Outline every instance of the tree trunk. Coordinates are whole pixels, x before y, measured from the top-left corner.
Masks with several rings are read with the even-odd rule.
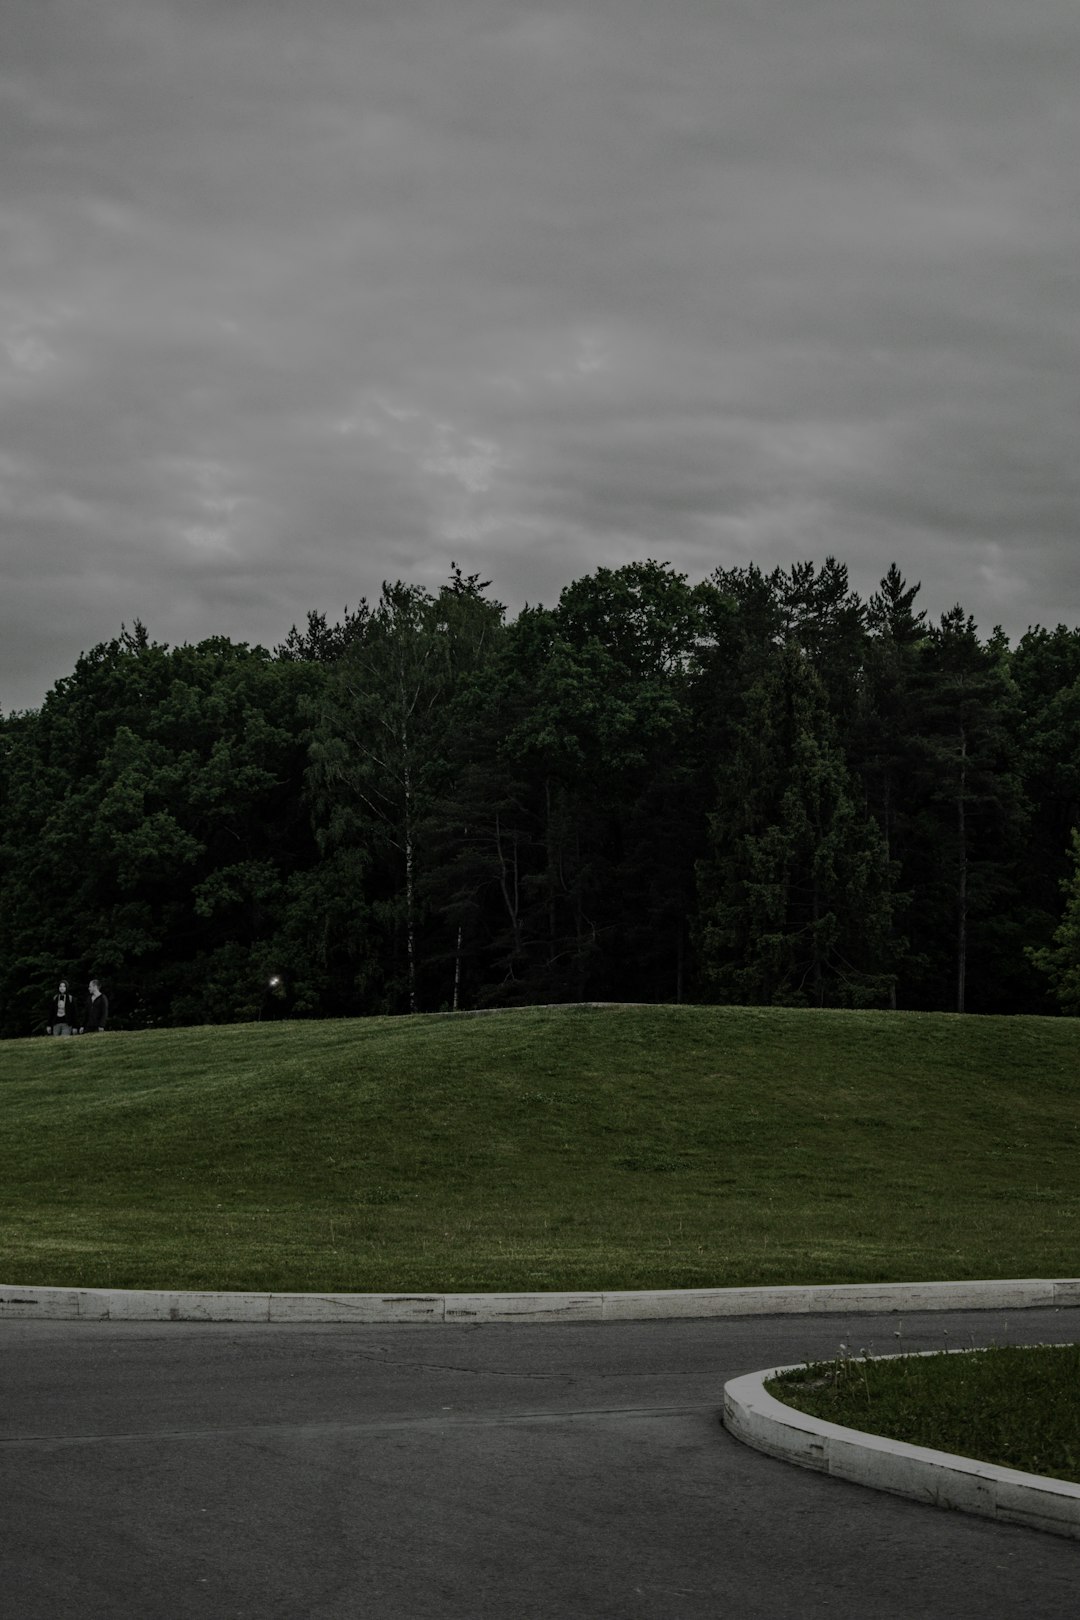
[[[517,832],[513,833],[512,866],[508,865],[503,843],[499,813],[495,812],[495,842],[500,874],[500,887],[512,932],[514,961],[519,960],[521,953],[521,933],[518,846]]]
[[[957,1012],[963,1014],[965,1010],[968,933],[968,855],[966,843],[966,735],[961,724],[960,739],[960,773],[957,798],[957,824],[959,855],[957,931]]]
[[[408,1000],[410,1013],[417,1013],[415,918],[415,861],[412,822],[411,774],[406,751],[403,775],[405,795],[404,840],[406,884],[406,937]]]
[[[553,966],[556,959],[557,924],[556,901],[556,862],[554,845],[555,837],[553,822],[551,784],[549,777],[545,781],[547,882],[548,938],[548,965]]]

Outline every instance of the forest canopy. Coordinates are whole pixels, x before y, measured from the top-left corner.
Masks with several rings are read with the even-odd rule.
[[[998,628],[985,638],[959,604],[932,623],[895,564],[865,602],[832,557],[782,570],[720,569],[698,585],[658,561],[599,570],[566,586],[553,608],[527,607],[512,620],[481,579],[455,568],[438,593],[397,581],[332,623],[315,611],[273,651],[220,638],[168,648],[139,624],[84,654],[35,711],[0,717],[0,1034],[42,1031],[58,980],[104,982],[115,1028],[226,1022],[270,1016],[334,1016],[585,1000],[734,1003],[1042,1013],[1080,1009],[1080,630],[1032,628],[1013,647]]]

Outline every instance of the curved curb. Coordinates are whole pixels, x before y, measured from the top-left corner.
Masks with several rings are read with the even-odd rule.
[[[766,1454],[838,1478],[929,1504],[1080,1539],[1080,1485],[1051,1479],[850,1429],[811,1416],[784,1404],[766,1392],[763,1383],[793,1368],[782,1367],[742,1376],[725,1384],[723,1424],[734,1437]]]
[[[633,1320],[870,1312],[880,1313],[974,1309],[1066,1308],[1080,1306],[1080,1278],[801,1286],[652,1291],[473,1294],[304,1294],[267,1292],[149,1291],[0,1285],[0,1320],[17,1319],[341,1323],[450,1323]]]

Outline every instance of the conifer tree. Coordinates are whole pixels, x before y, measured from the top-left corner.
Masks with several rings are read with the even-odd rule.
[[[1080,828],[1072,830],[1071,855],[1072,869],[1061,885],[1066,901],[1064,913],[1050,945],[1030,950],[1030,958],[1034,966],[1048,978],[1054,996],[1064,1013],[1080,1016]]]
[[[962,1013],[972,1004],[993,1008],[992,984],[1003,954],[1022,962],[1021,942],[1010,936],[1009,909],[1016,899],[1017,863],[1028,818],[1020,777],[1017,693],[1009,672],[1008,643],[998,634],[984,645],[971,618],[958,603],[933,628],[922,649],[917,689],[920,723],[911,791],[913,828],[903,877],[919,897],[909,916],[915,950],[922,951],[933,981],[951,983],[951,990],[937,1003]]]
[[[710,818],[711,855],[700,864],[699,951],[706,980],[724,1000],[817,1005],[880,1005],[889,995],[890,868],[877,823],[860,808],[858,791],[838,747],[823,684],[800,647],[790,640],[777,650],[768,670],[751,691],[732,757],[720,764],[717,808]]]

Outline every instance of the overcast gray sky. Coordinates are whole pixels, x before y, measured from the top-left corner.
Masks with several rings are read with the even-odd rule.
[[[138,618],[170,644],[217,634],[274,645],[314,607],[335,617],[390,577],[438,587],[455,559],[516,611],[592,570],[654,555],[698,580],[718,566],[840,557],[865,595],[895,559],[935,616],[960,599],[984,630],[1080,622],[1080,6],[1073,0],[566,0],[4,0],[0,28],[0,707],[34,707],[84,650]]]

